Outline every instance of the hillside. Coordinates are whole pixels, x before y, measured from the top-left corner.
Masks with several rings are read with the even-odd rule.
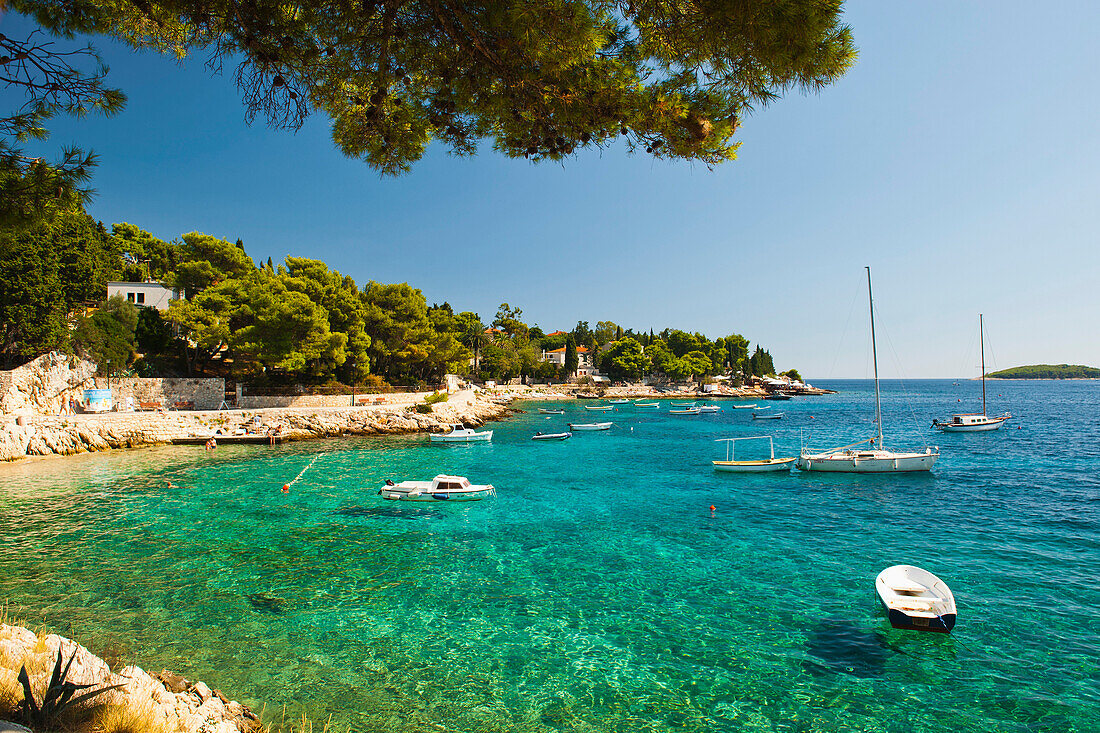
[[[1095,379],[1100,378],[1100,369],[1081,365],[1069,365],[1065,364],[1057,365],[1040,364],[1015,367],[987,374],[987,378],[1012,379]]]

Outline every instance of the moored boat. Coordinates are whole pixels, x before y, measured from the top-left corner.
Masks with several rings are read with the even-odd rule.
[[[1012,416],[1007,412],[1000,416],[992,417],[987,415],[986,398],[984,348],[984,322],[983,315],[979,314],[980,328],[982,384],[982,413],[975,413],[953,414],[950,420],[945,421],[933,420],[932,427],[945,432],[987,432],[997,430]]]
[[[451,424],[449,432],[438,434],[429,434],[429,440],[433,443],[448,443],[477,442],[492,441],[493,430],[479,432],[459,424]]]
[[[773,401],[790,400],[792,397],[792,395],[784,393],[772,393],[767,395],[762,399],[767,400],[775,400]]]
[[[383,498],[393,500],[426,501],[476,501],[488,496],[495,496],[495,489],[491,484],[481,485],[472,485],[466,477],[439,474],[430,481],[403,481],[399,483],[388,481],[378,492]]]
[[[532,438],[532,440],[553,441],[560,441],[568,439],[572,437],[572,432],[547,433],[537,432]]]
[[[898,629],[917,630],[950,633],[956,624],[957,611],[953,594],[946,584],[932,573],[912,565],[896,565],[884,569],[876,578],[876,591],[888,615],[891,625]]]
[[[613,424],[613,422],[602,422],[600,423],[578,424],[569,423],[569,427],[571,431],[596,431],[609,430]]]
[[[694,400],[690,402],[671,402],[670,405],[672,407],[681,407],[679,408],[693,407],[697,404]]]
[[[700,405],[695,408],[702,413],[716,413],[721,411],[721,407],[717,405]]]
[[[677,409],[671,409],[667,412],[670,414],[679,415],[699,415],[701,412],[700,408],[692,407],[691,408]]]
[[[757,412],[753,412],[752,417],[754,420],[777,419],[782,419],[785,413],[764,414],[760,414]]]
[[[753,404],[741,405],[733,405],[733,409],[749,409],[756,408],[758,404],[754,403]],[[765,407],[759,409],[769,409]]]
[[[655,402],[636,402],[632,405],[637,408],[659,408],[659,403]]]
[[[538,408],[538,412],[542,414],[564,414],[566,410],[562,409],[558,409]]]
[[[584,408],[591,411],[607,411],[615,409],[612,405],[592,406],[585,405]]]
[[[626,399],[612,399],[608,401],[611,403],[609,404],[628,404],[630,400]]]
[[[774,443],[771,436],[751,436],[751,437],[719,439],[715,442],[727,442],[727,456],[725,461],[717,460],[712,462],[715,471],[747,473],[789,471],[797,457],[782,458],[775,458]],[[769,440],[770,458],[766,459],[744,460],[736,460],[735,451],[735,443],[739,441],[760,440]]]

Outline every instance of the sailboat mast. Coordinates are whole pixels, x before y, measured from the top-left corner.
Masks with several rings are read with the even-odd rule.
[[[985,367],[984,354],[984,332],[983,315],[979,313],[980,323],[981,360],[982,376],[983,411],[983,416],[987,414],[986,403]]]
[[[875,399],[876,413],[876,422],[878,426],[878,435],[877,440],[879,449],[883,450],[883,436],[881,410],[879,380],[877,362],[877,350],[875,334],[873,303],[870,268],[867,266],[868,293],[869,299],[871,328],[874,371]]]

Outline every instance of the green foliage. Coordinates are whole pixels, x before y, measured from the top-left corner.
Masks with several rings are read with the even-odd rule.
[[[423,404],[417,404],[414,408],[416,413],[423,414],[430,414],[433,410],[431,404]]]
[[[425,398],[425,403],[431,405],[448,401],[449,397],[448,393],[445,391],[437,391]]]
[[[116,295],[109,299],[93,314],[80,320],[73,334],[73,342],[79,352],[98,364],[99,374],[107,375],[126,368],[133,363],[137,346],[135,334],[139,319],[138,309],[121,296]]]
[[[1072,365],[1064,364],[1058,365],[1041,364],[1016,367],[991,373],[986,376],[1003,379],[1100,379],[1100,369],[1082,365]]]
[[[0,235],[0,366],[11,368],[51,350],[61,348],[68,342],[68,332],[66,317],[68,309],[61,282],[58,255],[46,239],[8,231]]]
[[[646,355],[640,343],[633,338],[627,337],[613,343],[602,355],[600,369],[611,379],[617,381],[638,379],[649,370],[650,360]]]
[[[566,350],[564,357],[564,373],[567,378],[576,374],[579,364],[579,358],[576,343],[573,334],[567,335]],[[587,330],[587,325],[584,329]]]
[[[312,259],[288,257],[286,261],[287,275],[280,279],[287,289],[305,294],[314,302],[326,310],[330,331],[345,335],[344,361],[335,369],[336,376],[346,383],[358,383],[369,373],[370,357],[368,352],[371,340],[365,329],[366,308],[354,280],[328,268],[324,262]]]
[[[146,354],[160,354],[167,351],[173,339],[172,326],[165,320],[160,311],[154,308],[140,308],[138,314],[135,335],[137,349]]]
[[[42,731],[58,729],[67,717],[71,720],[75,712],[86,710],[93,699],[109,691],[125,687],[125,684],[115,684],[84,692],[79,692],[94,686],[90,684],[78,684],[66,679],[69,670],[76,657],[75,651],[65,664],[60,648],[48,685],[43,692],[41,704],[36,701],[29,676],[25,665],[21,667],[18,678],[23,690],[23,699],[20,705],[20,717],[22,722],[33,729]]]
[[[748,361],[746,371],[748,375],[763,376],[773,376],[776,374],[771,355],[760,346],[758,346]]]
[[[416,369],[428,356],[431,351],[433,334],[427,310],[427,303],[421,291],[406,284],[382,284],[371,281],[364,289],[361,296],[364,306],[366,330],[371,338],[369,353],[374,370],[392,383],[398,383],[413,378]]]
[[[803,381],[801,376],[799,372],[795,369],[789,369],[788,371],[782,372],[780,376],[786,376],[792,380],[799,381]]]
[[[502,303],[498,309],[497,313],[492,325],[502,330],[510,337],[517,337],[527,338],[529,334],[529,329],[525,323],[521,320],[522,310],[518,308],[513,308],[507,303]]]
[[[196,232],[182,235],[182,246],[174,286],[183,290],[188,298],[194,297],[207,288],[229,279],[243,277],[256,267],[244,251],[228,241]]]
[[[138,282],[146,280],[166,281],[171,279],[184,255],[182,246],[177,243],[167,243],[134,225],[126,223],[117,223],[112,226],[112,233],[115,249],[124,255],[125,262],[120,280]]]

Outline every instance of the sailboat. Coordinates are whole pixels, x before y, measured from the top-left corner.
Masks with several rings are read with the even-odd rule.
[[[897,452],[886,450],[883,441],[883,433],[880,390],[877,363],[877,350],[875,338],[873,302],[870,268],[866,267],[867,275],[874,374],[876,423],[878,427],[877,436],[821,453],[809,453],[803,450],[796,464],[800,470],[857,473],[912,472],[931,470],[939,456],[939,452],[927,447],[923,453],[913,452]],[[854,449],[865,443],[871,443],[871,449]]]
[[[983,432],[997,430],[1012,416],[1007,411],[1004,415],[997,417],[991,417],[987,416],[986,399],[984,348],[984,329],[983,316],[979,313],[982,368],[982,387],[983,409],[981,413],[954,414],[949,421],[933,420],[933,427],[945,432]]]

